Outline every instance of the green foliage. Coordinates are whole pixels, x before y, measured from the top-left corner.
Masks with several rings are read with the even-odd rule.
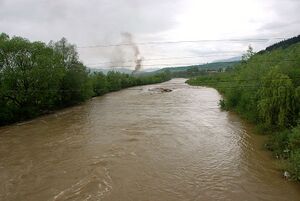
[[[283,159],[287,159],[289,156],[289,151],[290,153],[289,146],[289,137],[290,131],[288,130],[283,130],[285,131],[278,132],[274,132],[272,136],[271,134],[268,144],[268,149],[272,151],[276,156],[278,158]]]
[[[293,179],[298,180],[300,181],[300,125],[292,129],[291,133],[289,134],[288,139],[289,145],[288,143],[289,150],[291,150],[289,161],[289,170],[292,174]]]
[[[289,162],[288,171],[292,173],[292,179],[300,181],[300,150],[298,149],[296,150],[291,153],[291,158],[290,156]]]
[[[278,132],[271,136],[271,139],[269,143],[270,147],[269,148],[275,153],[278,158],[283,159],[287,159],[287,165],[286,169],[290,172],[292,177],[295,180],[299,180],[300,182],[300,125],[297,126],[291,130],[287,130],[280,132]]]
[[[259,54],[262,54],[268,51],[272,51],[276,49],[282,48],[283,49],[290,47],[290,46],[299,42],[300,42],[300,35],[297,36],[286,40],[284,40],[280,42],[270,46],[265,49],[267,50],[260,51]]]
[[[143,77],[137,77],[115,72],[109,72],[107,76],[103,74],[99,73],[90,74],[86,67],[80,62],[75,46],[71,44],[64,38],[57,42],[51,42],[47,45],[40,42],[31,42],[26,39],[19,37],[15,37],[11,38],[3,32],[0,36],[0,125],[2,125],[18,121],[28,119],[55,109],[76,104],[84,101],[93,96],[102,95],[111,91],[116,91],[128,87],[145,84],[150,84],[165,81],[171,78],[167,73],[163,73],[151,76]]]
[[[254,52],[252,46],[249,45],[247,52],[242,56],[242,61],[246,61],[250,59],[255,53]]]
[[[270,134],[269,149],[273,151],[277,157],[284,159],[288,162],[288,169],[295,179],[299,179],[300,165],[300,126],[296,126],[300,119],[300,48],[299,37],[273,46],[265,51],[255,54],[249,49],[244,58],[244,61],[237,65],[233,70],[217,74],[201,76],[188,80],[187,83],[194,85],[201,85],[213,87],[219,90],[223,94],[223,99],[220,103],[221,108],[235,111],[245,118],[256,124],[258,128]]]
[[[289,148],[292,150],[300,149],[300,126],[298,126],[294,128],[293,127],[292,131],[288,137],[289,143]]]
[[[267,127],[273,127],[286,128],[291,125],[295,123],[294,114],[295,109],[294,100],[294,88],[291,80],[288,76],[281,73],[276,70],[272,69],[266,76],[262,78],[262,86],[259,91],[260,98],[258,102],[258,107],[259,113],[262,119],[262,123],[266,124]]]
[[[99,96],[104,94],[108,92],[108,82],[105,75],[101,72],[95,72],[90,76],[91,78],[92,85],[93,91],[95,96]]]
[[[219,102],[219,106],[220,106],[222,110],[228,110],[227,106],[226,108],[225,100],[221,99]]]
[[[57,92],[59,89],[60,81],[63,76],[63,66],[59,60],[59,56],[53,49],[48,47],[44,43],[36,42],[32,43],[25,39],[17,37],[10,39],[6,37],[1,37],[0,46],[1,57],[0,58],[0,77],[1,75],[0,95],[5,108],[6,113],[2,114],[6,117],[5,120],[0,122],[11,121],[9,117],[20,120],[32,117],[39,113],[39,110],[53,104],[57,101]]]

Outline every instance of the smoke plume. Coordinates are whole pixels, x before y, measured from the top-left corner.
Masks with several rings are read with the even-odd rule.
[[[135,73],[139,71],[142,67],[143,57],[141,56],[139,48],[135,42],[134,42],[132,34],[127,32],[123,32],[125,33],[121,33],[122,40],[121,44],[114,49],[113,54],[111,60],[113,61],[111,62],[112,66],[110,67],[122,66],[126,62],[124,58],[128,57],[124,54],[126,54],[128,50],[128,46],[133,51],[133,55],[134,57],[132,61],[134,62],[134,71],[131,73]]]

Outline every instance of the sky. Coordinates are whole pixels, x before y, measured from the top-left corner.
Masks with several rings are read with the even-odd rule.
[[[0,32],[4,32],[12,36],[21,36],[34,41],[38,40],[47,43],[51,40],[57,41],[63,37],[67,38],[70,43],[77,45],[80,59],[85,65],[95,68],[104,68],[124,66],[130,68],[134,67],[135,52],[131,46],[113,46],[124,43],[123,33],[130,33],[134,42],[138,45],[141,59],[143,57],[143,68],[148,69],[169,66],[175,66],[206,63],[239,56],[245,52],[250,44],[256,52],[284,38],[292,37],[300,34],[300,0],[92,0],[86,1],[78,0],[0,0]],[[116,63],[115,58],[119,58],[120,62]]]

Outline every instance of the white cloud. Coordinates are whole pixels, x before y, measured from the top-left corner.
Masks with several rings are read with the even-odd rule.
[[[77,0],[0,0],[0,30],[9,34],[22,36],[34,40],[41,40],[47,42],[52,39],[57,40],[64,36],[79,46],[102,44],[115,44],[120,42],[120,32],[130,32],[134,35],[136,42],[212,39],[251,38],[267,38],[282,37],[287,38],[299,34],[300,1],[296,0],[242,0],[153,0],[149,1],[141,0],[91,0],[87,1]],[[245,50],[250,42],[239,43],[225,42],[207,42],[203,43],[169,44],[140,46],[141,51],[145,58],[176,57],[193,57],[198,56],[200,58],[184,59],[180,62],[176,59],[148,62],[148,64],[206,62],[231,56],[230,52],[239,52]],[[81,58],[86,63],[96,63],[109,61],[112,48],[96,48],[94,49],[79,49]],[[251,43],[257,51],[275,41],[273,40],[268,43]],[[224,53],[223,56],[213,56],[214,52]]]

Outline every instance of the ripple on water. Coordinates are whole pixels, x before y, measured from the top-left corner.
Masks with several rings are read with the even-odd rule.
[[[105,167],[96,168],[90,173],[68,188],[65,189],[60,192],[56,195],[54,197],[52,200],[54,201],[71,200],[75,201],[90,200],[101,200],[113,190],[112,181],[112,179],[109,172],[109,169]]]

